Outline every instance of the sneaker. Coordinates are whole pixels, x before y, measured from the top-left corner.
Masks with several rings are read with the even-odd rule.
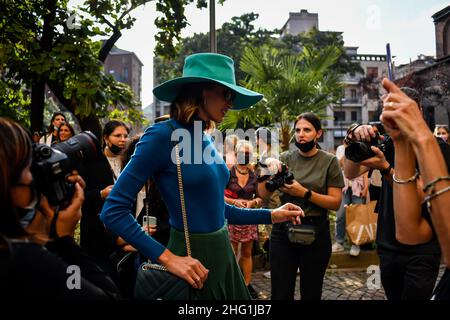
[[[337,242],[335,242],[332,246],[332,251],[333,253],[338,252],[343,252],[344,250],[344,246]]]
[[[268,279],[272,278],[271,277],[271,273],[272,272],[268,271],[264,273],[263,276]]]
[[[360,247],[357,245],[352,245],[349,253],[351,256],[355,256],[355,257],[359,255],[360,253]]]
[[[251,284],[250,283],[247,287],[251,296],[251,298],[255,300],[259,298],[259,295],[258,294]]]

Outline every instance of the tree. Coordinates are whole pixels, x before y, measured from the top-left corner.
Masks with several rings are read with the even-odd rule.
[[[243,52],[242,48],[249,46],[253,46],[257,47],[264,44],[268,44],[276,40],[272,38],[276,31],[269,31],[265,29],[255,29],[253,22],[258,19],[259,15],[253,12],[244,14],[238,17],[232,17],[230,22],[224,23],[221,28],[217,30],[217,45],[218,53],[226,55],[230,57],[234,60],[237,81],[245,79],[245,74],[239,69],[239,65]],[[154,61],[155,75],[155,85],[176,77],[181,76],[185,57],[190,54],[209,51],[209,33],[200,33],[189,37],[183,38],[179,46],[180,48],[176,57],[169,59],[161,55],[156,57]]]
[[[313,111],[323,116],[325,108],[335,101],[340,96],[342,89],[338,74],[331,68],[337,61],[340,53],[339,48],[331,45],[320,50],[306,46],[304,46],[301,54],[293,54],[289,55],[281,54],[279,50],[265,46],[260,48],[249,47],[245,48],[243,57],[240,66],[241,70],[246,73],[248,77],[240,83],[247,88],[264,94],[264,99],[254,106],[246,110],[236,111],[230,111],[225,118],[220,127],[221,130],[236,128],[240,124],[246,127],[275,124],[279,123],[281,133],[280,137],[282,150],[287,150],[292,133],[291,123],[298,114],[307,111]]]
[[[102,64],[121,35],[121,30],[133,27],[134,19],[130,14],[137,7],[152,1],[156,2],[156,10],[163,14],[154,21],[159,30],[156,36],[157,44],[155,52],[165,56],[175,55],[175,41],[179,40],[181,31],[187,24],[183,8],[190,3],[196,3],[198,7],[206,7],[206,0],[87,0],[83,3],[76,28],[68,23],[74,14],[67,9],[68,0],[25,0],[3,2],[0,18],[0,94],[1,115],[9,115],[20,121],[29,114],[31,130],[38,131],[42,128],[46,88],[50,88],[65,109],[76,115],[83,129],[91,129],[99,136],[101,128],[98,118],[107,115],[109,106],[125,105],[132,108],[138,106],[130,88],[116,81],[109,75],[104,74]],[[103,42],[96,42],[91,39],[95,36],[100,36],[108,39]]]

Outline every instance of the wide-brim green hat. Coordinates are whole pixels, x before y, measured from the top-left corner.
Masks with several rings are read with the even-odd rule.
[[[154,95],[160,100],[169,102],[173,102],[178,95],[180,91],[185,84],[194,83],[211,82],[223,85],[234,92],[234,98],[232,104],[232,109],[244,109],[253,105],[262,99],[263,95],[245,88],[236,84],[233,60],[227,56],[213,53],[198,53],[186,57],[182,77],[176,78],[165,82],[155,87],[153,90]]]

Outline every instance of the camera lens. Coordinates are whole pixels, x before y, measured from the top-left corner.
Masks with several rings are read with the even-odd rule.
[[[66,141],[57,144],[52,147],[64,153],[72,162],[74,166],[77,165],[80,160],[88,161],[96,159],[101,150],[99,142],[95,135],[89,131],[85,131],[81,133],[72,137]]]
[[[50,157],[52,152],[51,148],[46,145],[40,145],[36,152],[40,159],[46,159]]]

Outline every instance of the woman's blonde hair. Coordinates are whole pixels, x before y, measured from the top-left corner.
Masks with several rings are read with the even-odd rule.
[[[235,147],[239,139],[237,135],[233,134],[232,134],[225,136],[224,145],[225,151],[227,151],[227,152],[231,150],[234,152],[235,151]]]
[[[170,116],[171,118],[186,124],[191,123],[195,120],[195,116],[198,115],[198,110],[205,107],[205,102],[203,96],[203,90],[212,88],[216,85],[211,82],[206,82],[204,83],[198,83],[188,84],[183,87],[177,97],[172,103],[170,107]],[[215,126],[215,122],[210,120],[206,122],[206,129],[213,129]]]

